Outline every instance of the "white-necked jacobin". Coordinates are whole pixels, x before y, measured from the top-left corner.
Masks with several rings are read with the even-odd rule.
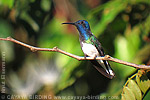
[[[81,48],[83,52],[85,57],[87,57],[87,56],[95,58],[99,56],[105,56],[104,51],[102,47],[100,42],[98,40],[93,34],[90,29],[89,23],[85,20],[79,20],[79,21],[72,23],[61,23],[64,24],[68,24],[75,25],[77,28],[79,32],[79,37]],[[115,75],[108,62],[109,61],[103,60],[90,60],[96,69],[102,74],[108,78],[112,79]]]

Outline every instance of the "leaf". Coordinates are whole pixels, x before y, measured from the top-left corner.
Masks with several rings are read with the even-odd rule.
[[[49,11],[51,7],[51,1],[47,0],[42,0],[41,3],[41,8],[45,11]]]
[[[10,8],[12,8],[14,3],[14,0],[1,0],[0,3],[3,3],[1,4],[6,5]]]
[[[128,85],[127,86],[125,85],[123,89],[122,98],[122,100],[129,100],[130,98],[134,98],[129,95],[135,95],[133,96],[137,99],[135,100],[141,100],[146,97],[150,97],[146,95],[149,95],[148,92],[150,88],[150,81],[146,75],[146,72],[143,70],[139,70],[138,73],[137,73],[132,76],[127,81]],[[135,80],[133,80],[133,79],[135,75]]]
[[[149,100],[150,98],[150,89],[143,99],[144,100]]]
[[[126,100],[126,95],[124,94],[122,94],[122,96],[121,100]]]
[[[121,59],[125,61],[129,61],[130,62],[129,58],[130,60],[131,58],[130,51],[127,49],[129,49],[128,46],[129,43],[128,43],[127,39],[122,36],[118,36],[115,41],[115,52],[116,50],[115,56],[116,58]],[[117,69],[122,72],[123,71],[125,72],[123,73],[118,73],[121,75],[118,75],[122,78],[126,77],[132,74],[136,69],[135,69],[131,67],[125,67],[125,65],[120,65],[118,66],[122,66],[117,68]]]
[[[134,80],[130,80],[128,84],[128,86],[134,94],[136,99],[139,100],[143,99],[142,98],[142,94],[141,91],[139,87]]]
[[[123,94],[122,95],[124,99],[125,100],[136,100],[135,96],[131,89],[127,87],[124,87],[123,92],[125,93]]]
[[[145,76],[140,77],[138,74],[136,77],[136,80],[140,88],[145,95],[146,91],[150,88],[150,80]]]
[[[146,92],[150,87],[149,84],[150,84],[150,80],[148,78],[147,80],[141,81],[141,89],[145,94]]]
[[[108,24],[113,21],[118,14],[125,9],[125,8],[127,4],[127,2],[123,2],[118,0],[114,1],[111,1],[105,4],[105,6],[103,6],[102,7],[104,7],[104,8],[101,20],[100,20],[96,26],[94,28],[94,33],[99,34],[97,33],[102,33],[105,29]],[[101,5],[98,9],[102,10],[101,9],[103,8],[101,8]],[[95,10],[97,10],[96,8]]]
[[[142,62],[146,62],[147,58],[148,60],[150,56],[150,44],[146,44],[144,47],[143,46],[141,50],[139,50],[134,59],[133,62],[137,63]]]

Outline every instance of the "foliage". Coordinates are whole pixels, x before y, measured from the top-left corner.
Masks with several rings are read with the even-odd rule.
[[[150,83],[150,81],[146,75],[143,75],[146,73],[142,70],[139,70],[138,73],[134,74],[131,78],[128,79],[123,89],[122,96],[122,100],[147,100],[144,98],[149,98],[149,95],[145,95],[149,93]],[[136,77],[134,81],[133,78],[135,77]]]

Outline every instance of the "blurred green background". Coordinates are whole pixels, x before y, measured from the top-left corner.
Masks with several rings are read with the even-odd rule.
[[[150,65],[150,0],[0,0],[0,37],[3,38],[10,36],[18,40],[34,46],[46,48],[52,48],[56,46],[65,51],[76,55],[83,56],[83,53],[80,47],[78,32],[74,26],[68,25],[62,25],[63,22],[74,22],[83,19],[88,21],[91,27],[91,30],[101,43],[104,49],[105,53],[113,57],[126,61],[138,64],[143,64]],[[2,70],[2,62],[5,62],[6,81],[6,90],[7,94],[25,95],[26,96],[35,94],[42,95],[51,95],[51,97],[58,96],[96,96],[100,97],[111,96],[111,99],[120,99],[122,89],[128,77],[129,77],[138,71],[135,68],[111,62],[110,63],[116,75],[116,76],[113,80],[108,79],[99,73],[92,65],[89,61],[79,61],[59,53],[53,52],[32,52],[28,49],[20,45],[5,41],[0,41],[0,65]],[[96,98],[90,98],[94,100],[99,100]],[[83,100],[88,100],[89,98]]]

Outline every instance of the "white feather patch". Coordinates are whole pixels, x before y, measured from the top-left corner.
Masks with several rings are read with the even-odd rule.
[[[91,57],[96,58],[94,57],[99,56],[99,53],[95,46],[91,44],[85,43],[82,42],[82,49],[85,54]]]
[[[98,56],[100,56],[100,55],[97,49],[94,45],[86,43],[81,42],[82,44],[82,49],[84,53],[85,54],[89,56],[94,58]],[[106,62],[107,66],[108,64],[108,70],[107,70],[105,65],[103,61],[104,60],[98,60],[99,64],[105,69],[107,73],[113,76],[114,76],[114,74],[109,65],[107,61]]]

